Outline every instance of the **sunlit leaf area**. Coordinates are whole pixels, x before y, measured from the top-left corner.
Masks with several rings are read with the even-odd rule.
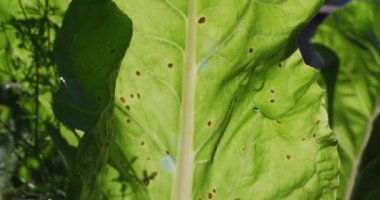
[[[281,200],[380,200],[380,0],[109,0],[0,0],[0,200]]]

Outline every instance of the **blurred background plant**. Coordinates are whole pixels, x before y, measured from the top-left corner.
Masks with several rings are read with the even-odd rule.
[[[1,0],[0,5],[0,82],[1,86],[0,99],[0,190],[3,194],[3,199],[63,199],[65,195],[64,190],[69,168],[67,159],[64,152],[73,148],[77,143],[79,136],[62,126],[54,117],[50,104],[51,95],[58,85],[59,79],[57,75],[53,57],[53,43],[55,34],[61,23],[68,1],[62,0]],[[66,154],[72,157],[74,155]]]

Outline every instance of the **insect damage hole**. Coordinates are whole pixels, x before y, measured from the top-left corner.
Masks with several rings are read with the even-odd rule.
[[[204,24],[206,22],[206,18],[203,16],[199,18],[198,23],[200,24]]]

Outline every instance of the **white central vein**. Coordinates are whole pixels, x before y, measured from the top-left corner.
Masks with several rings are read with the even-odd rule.
[[[195,96],[197,71],[196,60],[196,12],[196,0],[188,0],[188,15],[186,29],[187,27],[186,38],[186,44],[184,57],[183,74],[182,103],[180,113],[180,132],[178,137],[177,156],[177,165],[174,174],[174,179],[172,187],[172,200],[192,200],[192,186],[194,153],[193,150],[194,124]]]

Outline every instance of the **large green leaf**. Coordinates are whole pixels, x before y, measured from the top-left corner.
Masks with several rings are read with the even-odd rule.
[[[98,41],[82,40],[82,45],[76,46],[74,40],[67,40],[57,51],[58,55],[70,55],[67,60],[76,64],[69,68],[71,79],[64,77],[67,89],[64,95],[56,100],[67,106],[56,110],[63,119],[87,130],[83,141],[86,151],[81,151],[79,156],[87,163],[80,169],[84,182],[92,182],[91,176],[96,172],[101,184],[90,187],[85,184],[84,192],[87,199],[171,199],[175,200],[210,199],[334,199],[338,185],[338,171],[339,165],[335,138],[329,128],[323,101],[324,92],[316,82],[318,72],[304,64],[296,46],[296,38],[299,28],[316,13],[323,1],[319,0],[304,1],[270,0],[253,1],[249,0],[138,0],[115,0],[116,5],[131,18],[134,24],[134,35],[121,67],[116,83],[115,108],[113,113],[107,108],[91,102],[97,97],[88,95],[107,90],[102,99],[113,97],[111,87],[103,88],[106,81],[94,73],[89,74],[85,69],[95,69],[94,64],[112,57],[109,51],[103,51],[108,41],[121,42],[121,38],[112,35],[123,31],[124,25],[108,26],[107,32],[92,32],[91,36]],[[106,157],[98,156],[107,153],[109,147],[109,165],[101,169],[93,169],[87,166],[99,166]],[[78,24],[85,16],[70,17],[70,11],[65,20],[66,24]],[[77,13],[96,12],[80,4],[81,0],[77,0]],[[112,135],[111,128],[115,129],[115,139],[109,144],[108,135]],[[63,28],[61,35],[74,35]],[[67,98],[69,93],[78,95],[71,99]],[[110,24],[106,23],[94,20],[98,24]],[[70,54],[64,52],[70,48]]]
[[[122,174],[123,166],[132,166],[136,179],[145,184],[146,199],[192,199],[213,197],[219,199],[305,199],[334,198],[334,190],[337,186],[337,156],[333,144],[334,138],[328,128],[321,104],[322,92],[315,82],[316,71],[303,65],[299,54],[294,52],[296,30],[317,11],[321,1],[296,2],[286,1],[241,1],[148,1],[115,1],[134,21],[134,38],[122,66],[116,87],[116,143],[113,147],[120,154],[111,154],[111,158],[118,161],[116,167]],[[134,193],[130,199],[143,199],[142,194]],[[191,178],[193,182],[191,192]]]
[[[344,8],[339,10],[331,16],[321,25],[313,42],[327,63],[323,73],[327,81],[329,92],[330,111],[333,129],[339,139],[339,149],[342,166],[341,175],[341,186],[339,190],[339,199],[380,199],[380,193],[380,158],[379,143],[380,132],[378,127],[380,123],[375,123],[380,113],[380,28],[378,24],[380,20],[380,1],[354,1]]]
[[[55,47],[56,59],[62,83],[58,92],[54,97],[54,111],[59,119],[72,129],[81,129],[87,132],[80,142],[77,156],[78,166],[78,171],[74,170],[71,181],[80,185],[75,187],[69,185],[69,192],[73,191],[78,194],[69,194],[68,198],[97,199],[102,198],[102,191],[96,188],[104,187],[103,179],[99,173],[100,169],[104,168],[108,159],[108,149],[113,137],[113,119],[112,115],[114,106],[113,102],[115,82],[120,63],[130,42],[132,32],[130,19],[117,8],[115,4],[108,0],[76,0],[71,3],[64,20],[62,28],[56,38]],[[83,182],[79,183],[78,173],[82,176]],[[82,189],[81,193],[77,192]]]

